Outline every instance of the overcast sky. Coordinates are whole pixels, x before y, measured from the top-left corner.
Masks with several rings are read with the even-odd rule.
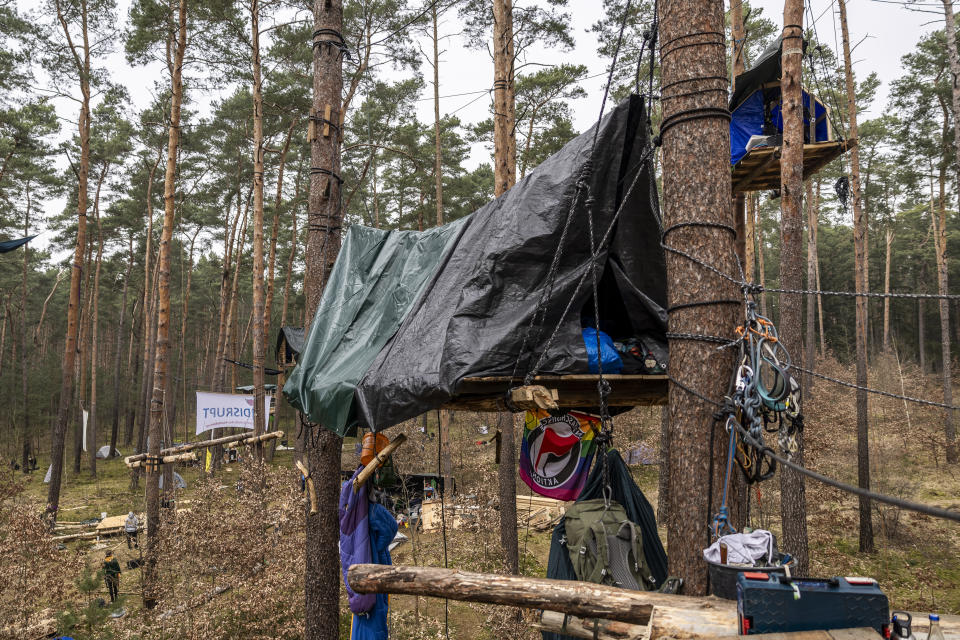
[[[859,43],[854,53],[855,72],[862,78],[871,72],[877,72],[882,82],[876,101],[861,115],[864,119],[878,115],[886,105],[889,83],[901,74],[900,58],[912,49],[922,34],[942,27],[942,13],[937,2],[925,0],[914,6],[920,11],[911,11],[902,4],[891,0],[849,0],[848,7],[852,43]],[[462,38],[455,35],[444,38],[440,69],[440,96],[451,96],[441,100],[441,113],[454,113],[467,123],[489,118],[490,99],[488,93],[460,96],[455,95],[486,90],[492,85],[492,64],[486,52],[467,49]],[[527,60],[544,63],[568,62],[587,65],[591,78],[582,82],[588,96],[572,103],[576,129],[583,131],[597,118],[605,78],[603,74],[608,61],[598,56],[595,36],[586,30],[599,18],[601,0],[569,0],[569,9],[576,45],[570,52],[534,51]],[[151,102],[154,81],[165,80],[162,68],[130,68],[119,48],[106,62],[114,81],[126,85],[132,98],[134,109],[141,109]],[[811,0],[819,39],[830,46],[840,42],[836,0]],[[782,23],[783,0],[753,0],[754,7],[762,9],[763,15],[778,24]],[[64,119],[64,134],[73,135],[75,126],[65,121],[76,121],[76,102],[60,101],[57,107]],[[425,122],[433,122],[432,88],[427,84],[422,101],[417,103],[418,117]],[[441,35],[458,33],[460,29],[455,9],[446,13],[440,27]],[[489,159],[489,152],[478,144],[465,166],[472,167]],[[46,204],[48,214],[61,210],[65,203],[62,199]],[[131,0],[119,0],[120,18],[125,19]],[[24,10],[33,4],[28,0],[18,0]],[[424,37],[423,50],[431,51],[430,42]],[[804,26],[810,26],[807,14]],[[193,93],[193,99],[204,98]],[[424,73],[430,73],[425,64]]]

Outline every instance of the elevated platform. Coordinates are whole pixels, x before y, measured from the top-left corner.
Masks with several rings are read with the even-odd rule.
[[[780,173],[781,146],[773,147],[757,147],[749,151],[732,169],[732,191],[734,195],[747,192],[779,189],[781,184]],[[817,173],[827,164],[856,145],[858,141],[852,140],[823,142],[804,145],[804,180]]]
[[[522,379],[508,376],[492,376],[488,377],[472,377],[463,379],[457,387],[457,394],[452,401],[444,405],[443,409],[478,411],[505,411],[504,395],[510,387],[523,385]],[[605,374],[603,378],[610,383],[611,392],[607,402],[610,407],[653,406],[667,404],[668,380],[667,375],[643,375]],[[534,377],[534,384],[557,390],[558,394],[557,404],[563,408],[589,407],[597,405],[597,374],[578,374],[574,375],[543,375]]]

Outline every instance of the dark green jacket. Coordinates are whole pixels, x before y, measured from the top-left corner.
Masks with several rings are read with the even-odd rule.
[[[109,578],[118,577],[121,572],[120,566],[116,558],[114,557],[108,561],[104,561],[103,568],[105,577]]]

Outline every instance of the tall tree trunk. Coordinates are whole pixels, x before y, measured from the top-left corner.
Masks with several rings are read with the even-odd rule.
[[[76,399],[75,405],[76,409],[74,455],[74,473],[79,474],[81,468],[82,454],[85,448],[84,444],[86,439],[87,429],[84,413],[87,408],[86,402],[87,378],[87,359],[90,347],[90,323],[92,299],[92,291],[89,285],[90,279],[90,270],[84,273],[84,281],[82,285],[81,298],[86,295],[86,303],[81,311],[79,345],[79,356],[76,375],[80,382],[75,391]],[[88,249],[85,264],[89,265],[93,263],[92,257],[93,243],[88,241]]]
[[[512,0],[493,0],[494,114],[494,132],[495,196],[499,197],[513,186],[516,180],[516,160],[514,70],[514,49]]]
[[[29,401],[28,371],[29,359],[26,323],[27,297],[27,277],[29,261],[29,243],[22,248],[23,254],[23,261],[21,279],[21,323],[20,327],[21,359],[21,392],[24,410],[21,420],[21,468],[24,474],[31,470],[30,460],[32,452],[31,442],[30,417],[32,408]],[[24,217],[24,237],[29,235],[31,209],[32,205],[30,182],[28,181],[25,189],[27,205]]]
[[[264,334],[265,338],[269,343],[275,287],[275,269],[280,213],[283,202],[282,193],[285,165],[291,142],[293,132],[299,122],[298,117],[293,117],[285,138],[280,154],[277,173],[277,184],[274,205],[274,212],[268,261],[267,287],[264,314]]]
[[[164,183],[164,218],[159,246],[156,345],[149,435],[148,454],[155,459],[159,456],[163,437],[164,397],[166,389],[167,363],[169,351],[170,287],[170,250],[175,214],[175,190],[177,155],[183,91],[182,80],[182,69],[187,40],[187,0],[180,0],[177,4],[176,31],[171,36],[174,50],[171,68],[171,104],[167,159]],[[157,557],[160,528],[160,496],[159,491],[160,465],[148,466],[146,473],[146,501],[147,535],[143,581],[144,604],[149,608],[155,606],[158,593]]]
[[[110,164],[105,162],[98,180],[93,207],[97,229],[97,241],[98,245],[92,296],[92,302],[90,356],[90,376],[91,382],[90,393],[89,416],[87,427],[88,431],[88,443],[89,467],[91,475],[95,477],[97,472],[96,465],[98,444],[97,435],[97,384],[98,346],[99,290],[101,266],[103,254],[103,237],[99,211],[100,191]]]
[[[814,204],[813,191],[813,180],[808,180],[806,184],[807,230],[807,290],[816,290],[816,283],[817,251],[815,235],[815,228],[818,224],[818,215]],[[806,337],[804,346],[805,354],[804,361],[805,367],[812,370],[816,368],[816,294],[807,294],[806,299]],[[805,396],[810,399],[813,386],[813,376],[809,374],[804,374],[802,388]]]
[[[493,0],[494,104],[494,157],[495,175],[494,194],[499,197],[512,187],[516,180],[515,97],[514,88],[514,49],[512,0]],[[515,428],[513,416],[508,416],[501,431],[501,453],[499,473],[500,515],[500,534],[506,567],[513,573],[517,573],[519,565],[517,540],[516,499],[516,460],[513,454],[515,438]]]
[[[820,345],[820,356],[826,357],[826,349],[823,308],[823,295],[818,292],[817,297],[818,322]],[[816,291],[822,291],[818,253],[818,232],[819,224],[813,226],[813,234],[815,255]],[[816,184],[815,207],[817,218],[819,218],[819,212],[821,188],[820,180],[818,179]]]
[[[339,533],[337,511],[339,475],[327,471],[340,468],[342,437],[318,425],[316,437],[305,437],[307,469],[317,470],[316,487],[320,514],[306,516],[305,591],[306,612],[305,623],[305,640],[336,640],[339,636],[340,583],[338,549]],[[304,290],[306,299],[305,320],[312,320],[341,244],[342,211],[336,205],[340,200],[340,154],[342,139],[340,129],[329,126],[328,137],[318,133],[311,142],[311,170],[308,206],[308,233]],[[341,33],[343,20],[343,0],[314,0],[313,81],[313,113],[322,113],[329,104],[333,120],[343,122],[345,105],[341,103],[342,83],[342,58],[333,38],[322,33]]]
[[[120,414],[122,399],[120,391],[121,371],[121,354],[123,346],[123,336],[126,318],[126,308],[129,280],[132,274],[134,256],[132,234],[128,240],[128,246],[129,256],[127,269],[124,278],[118,322],[116,350],[114,360],[113,372],[114,372],[112,423],[110,445],[110,457],[115,456],[119,432]]]
[[[918,356],[920,369],[922,374],[927,374],[927,367],[925,355],[925,345],[926,341],[925,330],[925,318],[924,301],[922,298],[917,300],[918,328]]]
[[[765,243],[760,210],[759,205],[759,194],[753,194],[754,202],[754,210],[756,214],[756,233],[757,243],[756,247],[759,282],[761,287],[760,298],[760,306],[762,315],[768,316],[767,303],[767,295],[762,289],[766,285],[765,272],[765,260],[764,249]]]
[[[264,276],[264,163],[263,104],[259,36],[259,0],[251,0],[253,88],[253,180],[254,192],[253,215],[253,310],[252,314],[253,330],[253,352],[252,356],[254,396],[254,435],[262,435],[265,431],[267,417],[264,412],[265,392],[264,361],[265,357],[264,314],[265,305]],[[263,462],[263,443],[257,442],[254,448],[256,461]]]
[[[781,86],[783,130],[783,143],[781,159],[781,232],[780,277],[781,287],[787,289],[803,289],[802,237],[803,229],[802,201],[803,183],[804,126],[801,88],[804,0],[786,0],[784,7],[784,25],[782,43],[782,73]],[[782,539],[780,545],[796,558],[796,570],[799,575],[809,575],[809,561],[806,513],[805,480],[802,474],[782,466],[780,470]],[[788,352],[800,359],[802,351],[802,319],[803,299],[799,295],[781,294],[779,337]],[[792,457],[798,464],[803,464],[804,445],[801,431],[796,436],[797,450]]]
[[[187,384],[186,361],[186,336],[188,327],[189,305],[192,286],[192,277],[194,269],[194,259],[195,241],[203,227],[199,225],[191,239],[190,248],[188,256],[188,268],[180,270],[187,273],[186,283],[183,289],[183,298],[181,310],[181,324],[179,338],[178,364],[176,369],[179,373],[180,380],[176,387],[183,389],[182,402],[186,411],[186,392]],[[175,390],[173,400],[174,406],[170,426],[171,430],[175,421],[177,404],[181,402],[180,398]],[[187,426],[189,419],[185,414],[184,442],[189,441],[189,432]]]
[[[889,295],[890,291],[891,260],[892,248],[894,235],[892,227],[888,226],[885,233],[885,257],[884,280],[884,293]],[[890,347],[890,298],[886,297],[883,302],[883,351],[888,354]]]
[[[665,241],[730,275],[737,272],[734,240],[725,229],[733,225],[729,155],[729,126],[726,97],[726,73],[725,46],[722,34],[724,29],[724,4],[715,0],[678,0],[660,5],[662,86],[675,88],[663,96],[664,121],[661,125],[664,203],[663,228],[674,228]],[[670,339],[672,376],[684,385],[671,385],[669,403],[671,440],[685,445],[670,448],[669,471],[669,514],[667,525],[670,553],[669,574],[683,578],[687,594],[704,594],[707,587],[707,569],[700,556],[709,542],[709,531],[704,525],[719,506],[724,464],[710,448],[715,407],[686,392],[686,387],[717,401],[724,395],[732,364],[730,355],[698,341]],[[670,307],[676,309],[669,316],[669,332],[727,335],[733,331],[737,312],[732,306],[683,306],[687,303],[738,297],[737,286],[680,255],[668,251],[666,261]],[[705,227],[682,226],[686,222],[708,223]],[[684,117],[693,110],[695,118]]]
[[[73,379],[75,366],[79,325],[80,289],[84,268],[84,254],[87,242],[86,233],[87,194],[90,159],[90,77],[91,67],[89,35],[87,28],[87,0],[82,0],[80,4],[83,42],[81,48],[74,45],[70,29],[58,0],[56,0],[58,19],[72,53],[80,79],[80,86],[82,97],[78,125],[80,144],[80,159],[77,172],[78,181],[77,234],[71,276],[71,281],[67,315],[67,326],[62,367],[60,396],[56,422],[51,435],[51,479],[49,484],[46,511],[54,521],[58,510],[63,471],[65,435],[70,413],[70,405],[73,395]]]
[[[868,419],[868,401],[865,389],[868,383],[867,360],[867,297],[856,298],[856,352],[857,356],[856,375],[857,384],[860,388],[856,391],[858,483],[861,488],[870,489]],[[867,249],[867,217],[862,205],[862,194],[860,186],[859,148],[854,146],[851,151],[851,188],[854,222],[855,272],[856,293],[864,293],[868,290],[866,269]],[[839,0],[839,9],[842,34],[850,139],[857,139],[857,107],[846,12],[846,0]],[[862,495],[859,499],[859,548],[861,552],[872,552],[874,548],[873,531],[871,516],[871,501]]]
[[[946,195],[945,191],[946,177],[946,165],[942,162],[939,171],[939,201],[935,212],[931,212],[931,222],[934,239],[936,259],[938,287],[939,294],[943,296],[948,294],[948,277],[946,219]],[[939,301],[939,314],[940,318],[943,403],[949,406],[953,406],[952,383],[951,342],[949,301],[942,297]],[[958,464],[958,454],[953,409],[944,409],[944,432],[946,444],[946,460],[948,464]],[[949,120],[946,106],[941,98],[944,120],[944,158],[948,157],[949,151],[947,139],[948,124]]]

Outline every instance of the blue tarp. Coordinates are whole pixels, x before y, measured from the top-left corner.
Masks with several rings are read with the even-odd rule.
[[[746,146],[752,135],[764,135],[764,91],[761,87],[743,101],[731,114],[730,132],[731,144],[731,165],[736,165],[746,154]],[[814,99],[815,117],[818,121],[816,127],[816,139],[807,142],[823,142],[828,140],[828,127],[824,106]],[[778,104],[771,109],[771,121],[776,127],[778,133],[782,133],[783,123],[778,99]],[[805,109],[804,126],[809,129],[809,108],[811,97],[806,91],[802,91],[802,98]],[[779,94],[779,90],[772,89],[775,93]]]

